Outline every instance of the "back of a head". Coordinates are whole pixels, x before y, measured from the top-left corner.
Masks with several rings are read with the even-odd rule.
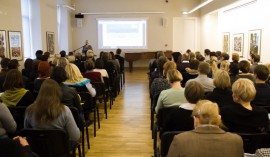
[[[109,53],[108,52],[104,52],[102,55],[102,59],[104,62],[105,64],[109,59]]]
[[[166,74],[167,79],[170,83],[179,82],[180,82],[184,79],[183,78],[180,72],[176,69],[170,69],[169,71],[168,69],[167,76]]]
[[[57,66],[65,68],[65,66],[69,63],[68,59],[64,58],[66,57],[62,57],[58,60],[57,65]]]
[[[189,53],[190,61],[195,59],[196,55],[195,57],[195,53],[191,52]]]
[[[239,62],[240,57],[238,53],[233,53],[232,56],[232,61],[237,62]]]
[[[242,60],[241,62],[240,60],[239,66],[239,70],[243,72],[244,73],[248,73],[250,70],[250,63],[248,61],[244,60]]]
[[[20,71],[16,69],[11,69],[13,70],[9,70],[6,76],[5,83],[4,81],[3,88],[6,90],[14,90],[16,88],[22,88],[24,87],[22,77],[22,75]]]
[[[230,75],[235,76],[239,74],[239,65],[235,63],[233,63],[229,65],[229,69]]]
[[[165,77],[167,74],[168,70],[172,69],[176,69],[176,65],[175,62],[171,61],[167,61],[163,66],[163,69],[164,73],[163,73]]]
[[[213,82],[216,88],[223,89],[229,89],[231,85],[229,74],[226,71],[222,70],[218,70],[214,73],[214,77]]]
[[[250,80],[245,78],[241,78],[234,82],[234,84],[232,86],[233,95],[235,95],[239,97],[242,101],[246,102],[250,102],[254,99],[256,94],[256,90],[254,86],[254,83]],[[238,100],[237,102],[239,102]]]
[[[190,69],[198,70],[198,67],[200,63],[198,60],[191,60],[190,63]]]
[[[210,67],[209,63],[205,62],[201,62],[199,65],[198,70],[200,73],[201,74],[207,75],[210,71]]]
[[[189,61],[190,57],[188,54],[184,53],[182,56],[182,60],[185,61]]]
[[[63,50],[61,51],[60,52],[61,57],[66,57],[66,51]]]
[[[36,53],[36,57],[38,57],[38,56],[43,54],[43,51],[41,50],[37,50]]]
[[[19,63],[17,59],[14,59],[10,60],[10,61],[8,65],[8,69],[17,69],[19,67]]]
[[[230,58],[229,54],[228,54],[224,52],[221,54],[221,56],[223,59],[224,60],[229,60],[229,56]]]
[[[259,80],[266,81],[267,80],[269,76],[269,72],[268,68],[264,65],[257,65],[254,70],[254,75],[256,75]]]
[[[77,82],[81,81],[81,80],[83,77],[79,69],[75,64],[69,63],[68,63],[65,68],[66,74],[67,72],[67,77],[69,82]]]
[[[52,71],[51,79],[55,80],[57,83],[61,83],[67,80],[67,75],[65,69],[62,67],[57,67],[53,68],[53,73]]]
[[[158,69],[158,70],[162,72],[163,71],[163,67],[166,62],[167,62],[167,58],[163,56],[160,56],[157,61]]]
[[[116,54],[120,55],[122,51],[119,47],[116,51]]]
[[[24,63],[24,68],[27,69],[32,69],[33,63],[33,59],[29,58],[27,58]]]
[[[204,52],[205,56],[207,55],[211,55],[210,54],[211,51],[209,49],[205,49]]]
[[[202,100],[198,102],[193,110],[192,115],[198,118],[201,125],[207,124],[216,125],[220,125],[221,123],[221,121],[219,113],[219,108],[217,104],[212,102],[208,100]]]
[[[100,69],[104,69],[104,63],[102,59],[100,58],[98,58],[95,62],[95,68]]]
[[[86,70],[90,70],[89,71],[94,69],[95,68],[95,64],[93,60],[91,59],[89,59],[85,61],[84,64]]]
[[[256,54],[254,54],[253,57],[253,61],[256,63],[260,62],[260,55]]]
[[[3,58],[1,61],[1,68],[4,69],[8,69],[8,67],[10,60],[9,58]]]
[[[216,53],[214,52],[210,52],[210,57],[215,56],[216,58]]]
[[[204,90],[203,86],[199,83],[195,81],[193,81],[189,82],[185,87],[185,89],[184,93],[186,98],[189,103],[195,104],[200,100],[204,98]]]
[[[93,58],[94,56],[94,52],[92,50],[88,50],[86,53],[86,58]]]
[[[201,62],[202,62],[206,59],[205,58],[204,56],[199,54],[199,55],[196,56],[196,59]]]
[[[38,71],[39,77],[44,77],[42,78],[50,77],[50,66],[48,62],[46,61],[41,61],[38,66]]]
[[[179,52],[173,52],[172,55],[174,62],[177,62],[178,61],[178,57],[182,54]]]
[[[81,52],[77,52],[75,53],[75,57],[77,60],[81,60],[82,56],[82,53]]]

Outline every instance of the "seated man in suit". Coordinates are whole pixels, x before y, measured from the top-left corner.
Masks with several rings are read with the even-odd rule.
[[[217,104],[207,100],[203,100],[198,102],[192,113],[194,120],[194,125],[195,129],[187,132],[181,133],[175,136],[171,144],[167,157],[191,156],[194,157],[244,157],[243,142],[240,136],[235,134],[226,132],[218,127],[221,123],[221,117],[219,114],[219,109]]]

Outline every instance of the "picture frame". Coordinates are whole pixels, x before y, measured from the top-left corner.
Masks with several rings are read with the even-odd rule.
[[[47,51],[50,52],[51,55],[54,55],[55,53],[55,39],[54,32],[51,32],[47,31],[46,34],[47,47]]]
[[[4,30],[0,30],[0,56],[4,56],[8,58],[9,58],[9,56],[7,50],[7,46],[6,31]]]
[[[223,52],[229,53],[230,51],[230,33],[226,32],[224,33],[223,34]]]
[[[250,57],[253,53],[254,54],[260,55],[261,53],[261,31],[262,33],[261,29],[258,29],[254,30],[249,30],[248,33],[248,50]]]
[[[10,59],[16,59],[20,61],[21,60],[23,60],[22,43],[22,41],[21,32],[19,31],[8,31],[9,43],[9,53]]]
[[[240,57],[243,57],[244,49],[244,33],[237,33],[239,34],[234,34],[233,37],[233,53],[238,53]]]

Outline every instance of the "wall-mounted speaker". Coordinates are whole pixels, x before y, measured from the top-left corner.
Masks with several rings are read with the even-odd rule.
[[[75,18],[84,18],[84,15],[79,13],[80,14],[75,14]]]

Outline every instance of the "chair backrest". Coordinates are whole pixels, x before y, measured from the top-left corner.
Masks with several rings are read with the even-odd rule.
[[[92,84],[96,91],[96,97],[99,97],[104,95],[105,93],[105,84],[102,82],[93,82]]]
[[[180,131],[172,131],[168,132],[163,133],[163,135],[161,137],[160,152],[161,157],[163,157],[167,156],[170,146],[175,135],[179,134],[180,133],[182,132]]]
[[[17,125],[17,130],[20,130],[24,128],[24,123],[25,111],[27,107],[25,106],[17,106],[15,107],[9,107],[9,109]]]
[[[81,118],[78,110],[76,107],[71,106],[69,107],[71,111],[75,121],[78,127],[81,131],[84,129],[84,122],[82,118],[82,116]]]
[[[269,134],[265,133],[256,133],[252,134],[242,133],[236,133],[241,136],[244,144],[244,149],[245,153],[255,153],[256,150],[260,148],[270,148],[270,138]]]
[[[162,127],[166,124],[164,124],[166,121],[166,117],[169,117],[166,115],[170,114],[170,112],[180,107],[176,106],[174,107],[166,107],[159,109],[157,116],[157,123],[160,131],[162,132]]]
[[[33,152],[37,153],[40,157],[68,157],[69,155],[69,143],[68,136],[65,131],[57,129],[48,129],[44,130],[38,129],[25,129],[21,130],[21,136],[26,137]]]

